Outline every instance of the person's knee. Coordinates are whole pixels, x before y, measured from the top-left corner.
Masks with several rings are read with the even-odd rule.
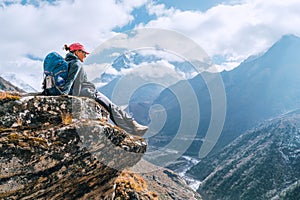
[[[95,96],[95,92],[92,91],[88,88],[84,88],[86,89],[82,89],[80,92],[80,96],[88,97],[93,98],[95,98],[96,94]]]

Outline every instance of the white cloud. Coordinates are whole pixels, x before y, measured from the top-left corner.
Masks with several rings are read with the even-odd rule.
[[[42,67],[42,63],[41,61],[37,61],[31,60],[27,58],[21,58],[21,59],[14,61],[0,62],[0,67],[1,65],[0,72],[0,76],[10,74],[15,74],[17,78],[21,79],[37,90],[41,90],[43,73]]]
[[[88,75],[88,78],[89,80],[93,80],[100,77],[101,74],[105,72],[109,67],[110,69],[111,63],[104,63],[98,64],[94,63],[92,64],[84,65],[85,70]]]
[[[138,51],[139,53],[140,54],[144,56],[149,56],[154,55],[158,58],[163,59],[161,60],[166,60],[170,62],[184,62],[184,59],[176,55],[172,52],[170,52],[162,50],[150,48],[146,48]]]
[[[296,35],[300,35],[300,9],[300,0],[294,0],[283,1],[279,0],[269,1],[261,0],[246,0],[234,5],[219,5],[210,9],[206,12],[194,11],[182,11],[173,9],[167,10],[163,5],[149,5],[149,12],[154,13],[158,16],[158,19],[150,21],[145,27],[163,28],[178,31],[184,34],[197,42],[210,56],[219,55],[226,57],[235,57],[230,61],[237,63],[249,56],[265,50],[283,35],[291,33]],[[226,66],[230,65],[227,61]]]
[[[28,54],[42,58],[50,51],[54,50],[64,54],[62,48],[64,44],[69,44],[76,41],[84,43],[88,50],[92,51],[102,43],[116,34],[112,30],[116,27],[121,27],[134,20],[134,16],[131,15],[132,10],[147,3],[147,0],[108,0],[104,1],[94,0],[69,0],[63,1],[59,0],[52,4],[45,1],[33,1],[36,5],[28,4],[22,5],[20,0],[0,0],[0,19],[1,23],[0,40],[0,73],[15,71],[21,73],[32,74],[42,69],[42,63],[38,61],[33,61],[25,58]],[[178,31],[195,41],[211,56],[218,55],[228,59],[224,63],[224,68],[229,69],[247,57],[265,50],[284,34],[291,33],[300,36],[300,0],[274,0],[270,1],[262,0],[241,0],[234,4],[216,6],[204,12],[196,11],[168,9],[163,5],[147,4],[149,13],[157,15],[157,19],[146,24],[142,23],[138,27],[151,27],[167,29]],[[154,41],[164,43],[157,37],[143,43]],[[139,39],[145,42],[145,37]]]
[[[122,81],[127,82],[123,80],[130,80],[128,84],[143,85],[138,83],[142,80],[140,79],[142,79],[144,83],[157,83],[165,87],[168,87],[176,83],[181,80],[186,80],[185,78],[185,74],[183,73],[179,73],[175,70],[175,66],[169,63],[167,62],[169,61],[161,60],[163,61],[159,61],[150,63],[141,63],[138,67],[131,69],[130,73],[126,73],[126,74],[127,75],[122,77]]]
[[[0,73],[19,70],[24,73],[34,73],[36,65],[28,65],[28,60],[24,59],[26,55],[30,54],[43,59],[48,52],[53,51],[57,51],[64,54],[62,48],[64,44],[69,44],[73,42],[80,42],[84,44],[88,50],[92,51],[104,41],[108,38],[113,36],[113,28],[126,25],[133,18],[130,14],[133,8],[143,4],[146,0],[123,1],[118,3],[114,0],[99,1],[99,0],[70,0],[66,1],[58,1],[54,4],[47,3],[46,1],[40,2],[38,6],[30,4],[21,5],[21,1],[0,1],[0,19],[1,23],[0,42],[1,46],[0,51]],[[24,67],[20,68],[16,67],[15,63]],[[42,68],[41,61],[39,67]]]
[[[37,55],[42,56],[48,51],[52,49],[61,49],[64,44],[68,44],[75,41],[79,41],[85,44],[90,49],[97,47],[101,42],[111,35],[111,30],[117,26],[122,26],[128,23],[132,18],[129,7],[124,10],[123,4],[117,4],[112,0],[101,1],[95,0],[87,0],[85,1],[78,0],[74,1],[61,1],[56,5],[52,5],[45,3],[37,7],[29,5],[14,4],[1,9],[0,18],[2,27],[0,41],[5,48],[1,48],[0,52],[1,60],[9,58],[12,59],[20,55],[30,52]]]

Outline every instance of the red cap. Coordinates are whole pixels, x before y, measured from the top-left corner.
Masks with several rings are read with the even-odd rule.
[[[70,51],[74,51],[79,50],[83,51],[87,54],[88,54],[90,53],[86,50],[85,49],[83,45],[79,43],[74,43],[69,46],[70,50]]]

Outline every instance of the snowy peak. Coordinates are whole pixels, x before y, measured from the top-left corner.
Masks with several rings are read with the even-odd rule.
[[[23,91],[30,92],[37,92],[37,90],[29,84],[28,83],[28,82],[23,80],[24,77],[19,77],[18,75],[11,73],[6,73],[8,74],[3,74],[1,75],[4,79],[8,81],[17,87],[22,89]],[[31,80],[35,78],[30,76]]]
[[[112,65],[113,68],[120,72],[122,69],[126,69],[130,68],[130,61],[131,63],[130,55],[123,54],[117,58]]]
[[[256,65],[268,66],[268,67],[272,66],[274,68],[279,67],[285,65],[294,66],[295,64],[299,65],[300,61],[299,54],[298,56],[300,49],[300,38],[294,35],[289,34],[291,35],[286,35],[282,36],[280,40],[279,40],[270,47],[265,53],[258,55],[251,56],[240,64],[241,65],[233,70],[239,71],[242,67],[243,69],[245,65],[257,66]]]
[[[14,92],[24,92],[23,90],[15,86],[8,81],[4,79],[1,77],[0,78],[0,90]]]
[[[131,74],[136,73],[136,71],[140,71],[137,73],[142,77],[151,77],[151,74],[156,72],[153,68],[158,68],[162,71],[169,71],[174,75],[178,76],[179,80],[192,78],[198,74],[197,70],[188,62],[177,56],[172,54],[172,53],[161,50],[146,49],[131,51],[119,55],[105,71],[100,73],[98,78],[94,79],[93,81],[99,88],[115,79]],[[103,61],[96,59],[102,56],[97,55],[93,55],[89,59],[98,64]],[[149,69],[149,66],[152,66],[152,70]]]
[[[250,57],[242,63],[236,68],[231,71],[226,71],[222,73],[224,80],[226,85],[226,81],[230,81],[230,84],[240,84],[240,82],[245,82],[250,83],[257,84],[258,80],[265,82],[269,80],[270,78],[275,79],[279,79],[284,76],[293,79],[295,75],[300,74],[300,59],[299,55],[300,49],[300,38],[293,35],[285,35],[267,50],[264,54]],[[266,76],[270,77],[266,80]]]

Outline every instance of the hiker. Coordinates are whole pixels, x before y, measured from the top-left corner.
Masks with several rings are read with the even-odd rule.
[[[148,128],[147,126],[143,126],[138,123],[130,116],[123,110],[118,106],[113,103],[103,94],[98,91],[97,90],[94,84],[88,81],[86,73],[82,65],[86,57],[89,53],[82,44],[78,43],[74,43],[69,46],[64,44],[64,49],[69,52],[66,54],[65,61],[67,61],[69,67],[67,76],[66,80],[64,84],[60,89],[61,94],[78,96],[82,96],[89,97],[94,99],[108,111],[110,115],[110,119],[118,126],[123,129],[127,132],[136,135],[144,135]],[[47,91],[44,92],[47,94]]]

